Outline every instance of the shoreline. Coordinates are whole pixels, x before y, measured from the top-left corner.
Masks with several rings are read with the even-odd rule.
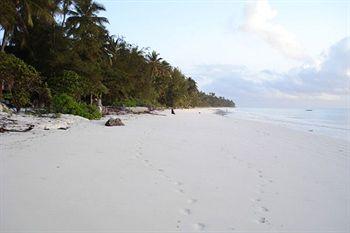
[[[198,109],[177,110],[174,116],[167,111],[163,113],[167,116],[147,115],[131,115],[119,116],[127,126],[105,128],[104,123],[108,118],[91,121],[79,121],[66,130],[36,130],[26,133],[0,134],[1,157],[2,215],[0,219],[0,231],[87,231],[139,232],[182,231],[186,232],[207,231],[243,232],[256,231],[321,231],[330,230],[345,232],[350,229],[348,208],[346,204],[349,200],[349,147],[346,141],[286,128],[270,123],[224,117],[214,114],[213,109]]]

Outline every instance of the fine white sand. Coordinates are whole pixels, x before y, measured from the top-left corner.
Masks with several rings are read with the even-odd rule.
[[[350,171],[348,142],[286,128],[273,124],[216,115],[212,109],[176,110],[177,115],[155,116],[150,115],[122,116],[126,127],[104,127],[105,119],[98,121],[77,121],[68,131],[35,129],[27,133],[8,133],[0,135],[1,182],[0,191],[0,232],[177,232],[209,231],[214,232],[350,232]]]

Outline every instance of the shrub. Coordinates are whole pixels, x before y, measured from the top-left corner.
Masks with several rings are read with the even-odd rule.
[[[13,55],[0,52],[0,83],[5,83],[8,87],[10,94],[6,95],[11,99],[8,100],[16,106],[18,110],[22,107],[24,107],[31,104],[31,97],[33,93],[37,92],[42,86],[41,78],[39,74],[32,66],[28,65],[23,61],[19,59]]]
[[[114,101],[113,105],[119,107],[123,106],[128,107],[136,107],[138,104],[138,100],[133,98],[127,98],[129,99],[119,100]]]
[[[80,106],[82,107],[83,111],[81,116],[82,116],[91,120],[94,119],[99,119],[103,116],[102,115],[97,106],[93,105],[89,105],[84,103],[81,103]]]
[[[92,105],[88,105],[84,103],[79,103],[72,97],[64,93],[63,94],[57,95],[53,97],[52,104],[52,108],[55,113],[59,113],[68,114],[78,115],[89,119],[98,119],[102,116],[97,107]]]
[[[113,102],[113,105],[119,107],[123,106],[128,107],[144,106],[145,107],[153,107],[157,105],[155,104],[150,101],[134,98],[129,98],[127,99],[121,100],[117,100]]]
[[[81,96],[85,95],[84,91],[86,88],[87,83],[84,79],[75,72],[73,71],[64,71],[62,75],[60,76],[50,78],[49,83],[49,85],[54,95],[57,95],[65,93],[73,97],[77,100],[80,100]]]
[[[66,94],[59,94],[61,95],[56,95],[53,97],[52,104],[53,111],[59,113],[76,114],[80,111],[78,103],[74,100],[74,98]]]

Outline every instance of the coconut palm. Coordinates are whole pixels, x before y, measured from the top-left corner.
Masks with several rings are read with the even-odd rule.
[[[104,41],[103,49],[105,57],[109,60],[111,66],[112,65],[116,62],[116,61],[119,55],[121,49],[125,49],[125,41],[121,38],[115,38],[115,36],[111,36],[107,34],[104,39],[103,41]]]
[[[151,67],[151,76],[154,77],[161,76],[163,72],[162,71],[163,66],[162,65],[163,58],[159,57],[159,53],[155,52],[157,51],[153,51],[147,55],[146,58],[148,62]]]
[[[21,45],[24,45],[26,40],[26,36],[28,36],[28,28],[33,27],[33,17],[38,17],[43,18],[48,21],[53,21],[53,17],[50,13],[49,9],[51,5],[51,1],[39,0],[2,0],[0,3],[0,23],[1,27],[4,31],[4,33],[1,50],[4,51],[6,45],[10,39],[14,32],[14,29],[23,34],[21,41]]]
[[[0,2],[0,30],[3,30],[3,37],[1,47],[1,51],[4,51],[5,47],[12,32],[15,24],[16,22],[16,6],[14,2],[10,0],[3,0],[1,1]]]
[[[84,37],[92,37],[104,31],[105,31],[104,23],[109,23],[107,18],[98,16],[98,13],[105,10],[104,6],[95,2],[91,0],[76,0],[73,6],[73,9],[68,11],[69,17],[66,22],[66,25],[68,29],[68,34],[73,35],[79,38]]]
[[[61,11],[63,19],[62,20],[61,25],[62,27],[65,26],[67,15],[68,15],[70,6],[73,4],[73,0],[62,0],[61,2],[62,6]]]

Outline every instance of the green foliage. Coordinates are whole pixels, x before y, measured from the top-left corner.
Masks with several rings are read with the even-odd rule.
[[[92,103],[94,99],[102,99],[103,105],[128,106],[156,106],[179,107],[212,106],[235,106],[232,101],[210,94],[200,92],[194,79],[186,77],[179,69],[172,66],[155,51],[150,51],[128,43],[123,38],[116,38],[109,33],[105,26],[108,22],[107,18],[102,17],[98,14],[106,9],[94,0],[59,0],[55,1],[39,0],[0,0],[0,27],[4,32],[1,48],[23,60],[17,60],[12,56],[4,58],[4,54],[0,56],[0,71],[7,74],[0,76],[10,84],[15,83],[10,93],[4,93],[13,103],[20,107],[30,105],[43,106],[49,106],[53,95],[53,104],[55,111],[85,116],[89,118],[97,118],[98,114],[92,106],[83,103]],[[4,60],[8,60],[9,65],[4,66]],[[38,70],[44,77],[39,77]]]
[[[52,106],[52,110],[56,113],[70,114],[77,115],[90,119],[97,119],[101,118],[101,114],[97,108],[96,106],[88,105],[84,103],[79,103],[72,97],[66,94],[61,94],[53,97]]]
[[[138,100],[136,99],[131,98],[129,99],[118,100],[114,101],[113,105],[119,107],[134,107],[138,106]]]
[[[199,94],[200,102],[199,106],[204,107],[235,107],[235,103],[232,100],[226,99],[222,97],[218,97],[213,93],[205,94],[207,93],[200,92]]]
[[[87,86],[86,80],[85,80],[75,72],[73,71],[64,71],[62,75],[57,77],[54,77],[49,80],[49,85],[54,95],[57,95],[65,93],[70,96],[74,97],[76,101],[77,100],[80,100],[81,96],[82,96],[87,93],[83,92],[86,90]]]
[[[10,97],[9,101],[10,100],[18,109],[27,106],[31,103],[31,98],[34,93],[38,93],[43,90],[43,86],[39,74],[33,67],[28,65],[21,60],[17,58],[13,55],[7,54],[0,52],[0,82],[8,86],[9,92],[8,97]]]
[[[74,98],[66,94],[61,94],[53,97],[52,104],[53,111],[58,113],[62,113],[79,115],[78,112],[81,111],[80,107],[76,101],[75,102]]]
[[[154,107],[158,105],[149,101],[135,98],[129,98],[127,99],[122,99],[116,100],[113,102],[113,106],[120,107],[134,107],[138,106],[149,107]]]
[[[100,119],[102,116],[101,112],[99,110],[96,105],[91,105],[84,103],[80,103],[81,108],[82,106],[83,112],[81,115],[81,116],[91,120],[94,119]]]

